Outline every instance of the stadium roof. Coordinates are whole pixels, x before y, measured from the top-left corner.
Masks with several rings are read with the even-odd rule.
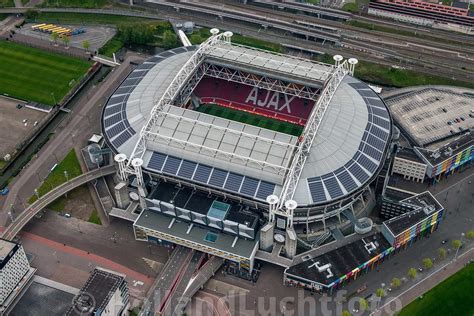
[[[232,68],[239,68],[238,66],[244,67],[245,70],[252,69],[261,74],[274,77],[278,79],[285,79],[292,78],[292,81],[306,85],[311,86],[321,87],[326,80],[331,76],[334,66],[292,56],[279,54],[234,44],[230,45],[223,43],[218,43],[209,53],[208,62],[215,63],[226,66],[232,65]]]
[[[298,139],[292,136],[172,106],[164,106],[151,137],[147,142],[147,150],[144,155],[144,167],[155,172],[179,177],[212,187],[265,201],[267,195],[280,193],[284,177]],[[367,85],[352,77],[346,76],[336,91],[320,126],[300,179],[294,198],[300,206],[322,204],[341,198],[365,186],[376,173],[381,164],[390,138],[391,124],[389,114],[383,102]],[[190,58],[195,48],[187,47],[168,51],[151,58],[132,72],[111,97],[104,111],[103,126],[108,140],[117,151],[130,156],[138,139],[138,133],[146,123],[154,104],[162,95],[179,70]],[[246,63],[262,69],[271,77],[273,70],[309,80],[326,80],[331,67],[298,58],[225,44],[225,49],[233,50],[219,57],[220,62],[229,62],[241,54],[247,58],[239,59],[238,63]],[[311,70],[301,74],[300,67],[306,67]],[[218,52],[222,52],[222,48],[217,44],[215,60]]]
[[[287,169],[297,138],[289,135],[194,111],[170,105],[166,105],[153,130],[155,137],[148,145],[149,150],[144,157],[144,167],[147,168],[153,152],[158,152],[219,168],[239,173],[243,175],[256,177],[270,182],[281,183]]]

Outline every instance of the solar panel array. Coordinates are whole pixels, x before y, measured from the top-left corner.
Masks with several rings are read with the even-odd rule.
[[[137,133],[130,125],[126,113],[127,100],[135,88],[145,76],[154,66],[172,55],[195,49],[195,47],[180,47],[160,54],[150,58],[131,72],[129,76],[121,84],[115,91],[113,95],[109,99],[105,107],[103,118],[103,127],[107,137],[113,146],[117,149]]]
[[[382,160],[385,147],[389,141],[390,130],[390,120],[388,112],[383,102],[365,83],[349,83],[361,96],[364,100],[368,109],[368,122],[360,145],[358,150],[351,160],[342,167],[335,171],[321,176],[307,179],[310,194],[314,203],[323,203],[343,196],[361,187],[376,171]]]
[[[205,165],[156,152],[153,152],[147,166],[147,169],[195,181],[196,182],[213,186],[217,188],[240,194],[261,200],[265,200],[267,196],[273,194],[275,188],[275,184],[261,180]]]

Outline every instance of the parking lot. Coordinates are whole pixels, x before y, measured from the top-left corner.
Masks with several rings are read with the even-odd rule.
[[[90,45],[90,51],[96,51],[101,47],[108,41],[116,34],[116,29],[111,27],[99,26],[66,25],[55,24],[55,25],[71,29],[72,30],[80,28],[84,28],[86,32],[81,34],[70,36],[70,41],[69,45],[73,47],[83,48],[83,42],[88,41]],[[51,34],[45,33],[38,31],[33,30],[32,26],[36,24],[27,23],[18,32],[25,35],[41,39],[47,41],[52,42]],[[61,39],[58,39],[58,44],[63,45]]]
[[[15,152],[15,147],[34,133],[35,129],[39,127],[42,120],[45,119],[48,114],[40,111],[27,108],[23,106],[21,109],[16,108],[18,104],[24,105],[24,103],[18,102],[4,97],[0,97],[0,132],[2,140],[0,143],[0,158],[3,158],[6,154]],[[39,124],[35,127],[35,122]],[[25,123],[22,121],[27,120]]]

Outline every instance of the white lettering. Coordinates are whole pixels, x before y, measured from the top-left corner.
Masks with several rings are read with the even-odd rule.
[[[266,106],[268,108],[272,107],[277,111],[278,111],[279,95],[279,93],[278,92],[274,92],[270,100]]]
[[[289,98],[289,96],[285,94],[284,95],[285,99],[285,103],[283,105],[279,110],[281,113],[285,107],[286,108],[288,113],[291,114],[291,111],[290,104],[294,99],[297,96],[291,96],[291,98]]]
[[[258,89],[257,87],[254,87],[249,94],[246,100],[245,99],[245,103],[249,103],[249,101],[253,101],[251,102],[255,105],[257,105]]]

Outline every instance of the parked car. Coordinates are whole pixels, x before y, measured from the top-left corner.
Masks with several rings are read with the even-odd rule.
[[[0,195],[4,196],[8,194],[9,192],[9,190],[6,186],[4,189],[0,190]]]

